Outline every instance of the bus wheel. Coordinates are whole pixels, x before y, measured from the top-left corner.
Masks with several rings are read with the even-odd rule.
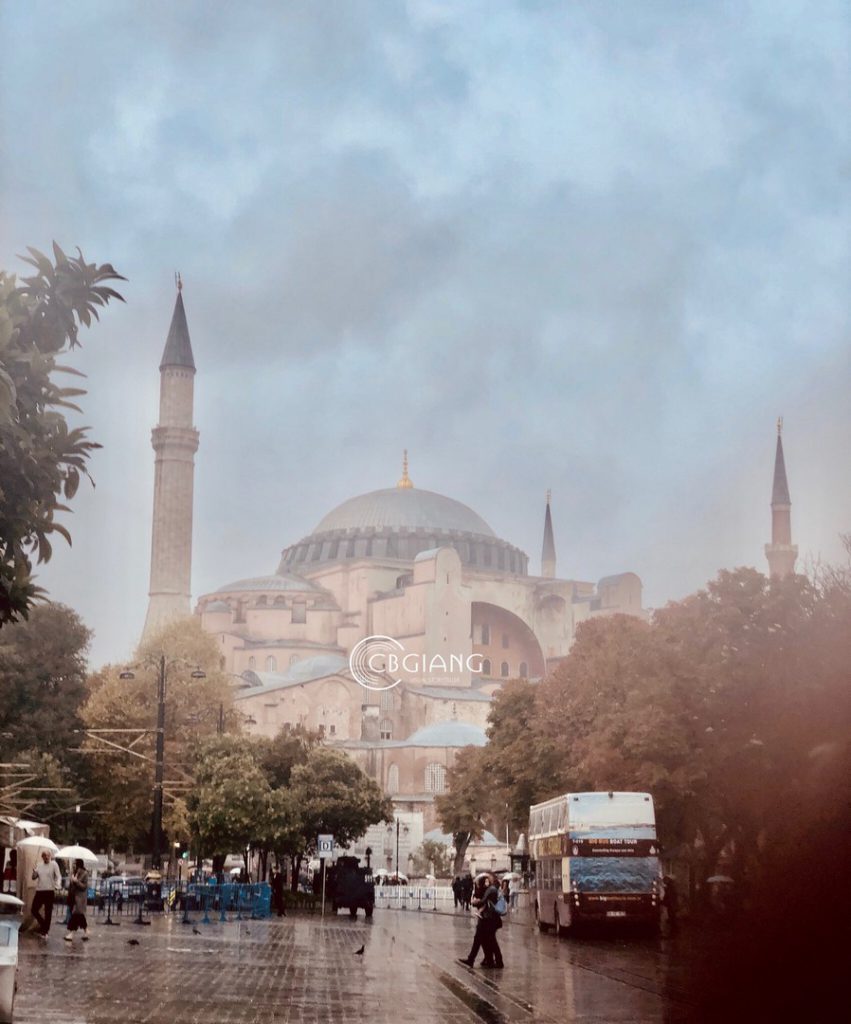
[[[545,933],[549,931],[550,925],[542,921],[539,915],[539,909],[536,901],[535,908],[535,914],[538,928],[541,933]]]
[[[559,913],[558,905],[554,905],[554,917],[557,927],[557,934],[562,937],[569,936],[573,925],[572,912],[571,907],[566,902],[563,907],[566,912],[566,922],[563,923],[562,917]]]

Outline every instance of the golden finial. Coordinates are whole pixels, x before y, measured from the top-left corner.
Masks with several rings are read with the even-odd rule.
[[[552,503],[551,502],[552,493],[550,489],[547,489],[546,496],[546,503],[548,506]]]
[[[408,475],[408,453],[406,448],[403,453],[403,469],[402,476],[397,483],[398,488],[406,489],[413,488],[413,484]]]
[[[777,429],[778,435],[782,435],[783,421],[783,416],[779,416],[777,422]]]
[[[181,275],[179,271],[175,271],[175,282],[178,292],[182,292],[182,286],[183,288]]]

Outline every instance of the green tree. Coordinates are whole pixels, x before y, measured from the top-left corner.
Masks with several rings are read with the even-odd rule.
[[[452,872],[457,875],[462,871],[467,848],[472,840],[481,838],[485,830],[485,823],[488,812],[489,766],[485,748],[467,746],[459,751],[453,764],[447,772],[448,792],[437,796],[435,803],[437,815],[445,831],[451,834],[456,853]]]
[[[437,877],[445,877],[449,875],[453,864],[447,847],[441,842],[426,839],[422,844],[413,854],[414,875],[423,876],[432,873]]]
[[[34,608],[28,620],[9,624],[0,635],[0,732],[2,739],[3,760],[13,759],[20,751],[31,750],[48,752],[64,766],[76,764],[71,750],[79,746],[80,738],[76,731],[80,728],[79,710],[86,696],[86,656],[91,634],[74,611],[61,604],[43,603]]]
[[[294,767],[291,773],[291,795],[301,817],[302,854],[315,852],[316,837],[320,834],[332,834],[338,846],[347,846],[362,835],[371,824],[393,820],[391,801],[383,796],[380,787],[343,753],[323,746],[318,746],[310,750],[305,762]]]
[[[87,428],[70,428],[62,410],[80,411],[75,401],[86,392],[78,387],[61,387],[54,378],[60,373],[83,375],[56,361],[77,345],[80,326],[89,326],[111,299],[124,299],[104,281],[125,280],[109,265],[87,264],[81,255],[68,258],[54,242],[54,262],[33,248],[24,260],[35,268],[35,273],[18,283],[16,277],[0,270],[0,625],[26,617],[34,600],[44,593],[32,580],[32,557],[43,563],[52,556],[51,534],[57,533],[71,543],[67,528],[55,520],[56,513],[70,510],[61,502],[73,499],[93,449],[100,446],[88,439]]]
[[[272,789],[258,762],[258,747],[250,738],[242,736],[217,736],[204,741],[199,748],[195,765],[195,782],[188,801],[190,825],[204,853],[223,856],[239,849],[248,868],[247,850],[258,845],[268,835],[270,822],[277,807],[273,808]]]
[[[215,641],[194,618],[174,622],[139,648],[137,661],[132,667],[133,679],[121,679],[124,666],[112,666],[94,675],[89,682],[89,697],[79,713],[89,734],[85,741],[88,771],[84,775],[86,791],[97,800],[99,811],[99,836],[102,842],[145,844],[151,822],[159,657],[166,655],[165,750],[166,775],[164,821],[169,821],[170,805],[191,786],[192,744],[216,732],[221,712],[227,732],[239,729],[227,676],[221,671],[219,653]],[[148,730],[142,735],[103,730]],[[192,673],[199,668],[205,675],[201,679]]]

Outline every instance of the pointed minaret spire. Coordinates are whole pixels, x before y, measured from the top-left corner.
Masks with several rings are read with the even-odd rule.
[[[397,483],[397,488],[404,489],[410,489],[414,486],[408,474],[408,452],[406,448],[403,452],[403,469],[402,476]]]
[[[175,275],[177,293],[173,314],[160,366],[161,377],[159,423],[152,431],[152,445],[156,453],[149,604],[142,638],[156,632],[170,621],[190,615],[191,557],[193,514],[194,458],[200,437],[193,424],[194,383],[195,367],[182,295],[182,281],[179,273]]]
[[[772,542],[764,547],[769,566],[769,572],[772,577],[781,578],[793,573],[798,551],[797,546],[792,544],[791,529],[791,506],[782,441],[782,432],[783,422],[782,417],[777,420],[777,436],[771,505],[772,513]]]
[[[546,504],[544,528],[541,562],[541,576],[545,578],[554,578],[556,567],[556,555],[551,513],[551,491],[548,490],[546,496]]]

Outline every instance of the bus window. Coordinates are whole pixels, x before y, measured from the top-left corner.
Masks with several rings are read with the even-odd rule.
[[[566,831],[566,805],[564,802],[560,802],[558,809],[558,829],[560,833]]]

